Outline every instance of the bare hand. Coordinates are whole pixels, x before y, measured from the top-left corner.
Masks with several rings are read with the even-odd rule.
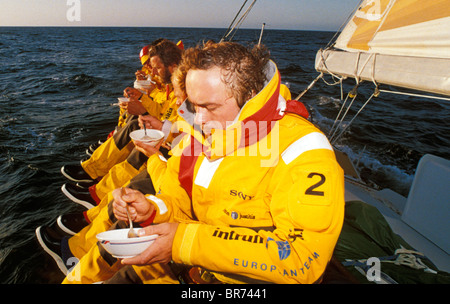
[[[140,101],[137,99],[133,97],[130,97],[130,101],[128,103],[127,101],[126,109],[129,114],[134,115],[140,115],[146,112],[147,111]]]
[[[127,87],[124,91],[123,93],[124,97],[138,99],[143,95],[143,93],[137,89],[129,87]]]
[[[138,70],[135,74],[137,80],[145,80],[147,79],[147,75],[144,71],[140,70]]]
[[[136,141],[134,142],[136,150],[140,151],[148,157],[152,156],[154,154],[158,153],[161,146],[164,141],[163,139],[161,140],[160,140],[156,146],[153,146],[150,144],[138,141]]]
[[[156,118],[151,115],[140,115],[138,119],[139,124],[140,128],[144,128],[144,124],[147,129],[154,129],[161,130],[163,125],[163,122]]]
[[[146,233],[139,236],[157,234],[158,236],[155,240],[144,252],[139,255],[132,258],[123,259],[121,264],[138,265],[148,265],[154,263],[167,263],[171,261],[172,257],[172,250],[174,237],[178,227],[178,223],[162,223],[164,224],[152,225],[147,227],[139,231],[141,233]]]
[[[132,221],[137,223],[146,221],[150,217],[153,212],[155,207],[145,198],[144,194],[137,190],[132,189],[124,187],[113,190],[112,194],[114,199],[113,202],[113,211],[116,218],[123,221],[128,221],[127,212],[127,205]]]

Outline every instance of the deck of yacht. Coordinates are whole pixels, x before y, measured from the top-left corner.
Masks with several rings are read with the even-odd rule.
[[[419,162],[411,189],[407,198],[404,197],[389,189],[377,190],[369,187],[358,181],[357,173],[351,165],[351,161],[345,159],[345,155],[339,154],[338,158],[341,165],[346,172],[345,195],[345,201],[362,201],[377,208],[385,218],[393,231],[404,239],[407,243],[430,259],[439,270],[450,272],[450,239],[449,235],[450,229],[450,161],[431,155],[425,155]]]

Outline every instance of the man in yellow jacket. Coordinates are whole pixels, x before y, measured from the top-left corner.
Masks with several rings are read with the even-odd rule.
[[[188,50],[181,65],[187,70],[186,87],[189,100],[195,105],[196,115],[195,123],[201,127],[201,133],[194,130],[174,149],[156,196],[125,188],[124,195],[115,195],[114,212],[117,219],[127,221],[126,208],[128,206],[134,222],[148,222],[152,218],[153,224],[144,229],[144,234],[157,234],[158,238],[148,249],[138,256],[122,260],[121,264],[132,265],[142,282],[176,282],[167,263],[188,267],[195,266],[205,269],[220,282],[231,283],[249,282],[310,283],[319,282],[331,257],[342,226],[344,213],[344,191],[343,172],[337,162],[332,148],[323,134],[299,114],[302,109],[296,101],[286,101],[280,97],[280,75],[274,63],[268,60],[268,54],[257,48],[251,51],[239,44],[227,42]],[[83,257],[77,265],[77,282],[90,282],[107,279],[119,269],[119,263],[111,264],[110,269],[97,268],[101,273],[97,275],[79,270],[92,268],[92,262]],[[73,275],[69,274],[64,282],[73,283]]]
[[[63,174],[74,181],[92,180],[105,175],[118,163],[124,164],[114,172],[122,171],[123,175],[115,174],[113,180],[121,185],[129,179],[131,167],[137,173],[145,162],[146,158],[139,158],[138,161],[142,161],[141,165],[131,164],[125,161],[134,147],[129,135],[132,131],[139,128],[138,116],[130,115],[127,125],[111,137],[94,152],[91,158],[79,165],[67,165],[62,168]],[[179,46],[167,40],[162,40],[158,43],[152,45],[149,49],[149,56],[154,75],[159,75],[166,84],[164,90],[156,89],[150,95],[140,94],[138,103],[142,102],[143,110],[160,121],[165,120],[169,122],[176,119],[177,113],[176,97],[174,96],[170,82],[171,73],[175,70],[181,59],[182,50]],[[53,256],[57,263],[61,264],[58,254],[54,255],[54,251],[59,247],[60,236],[56,234],[48,227],[39,227],[36,232],[43,248]],[[66,229],[69,222],[73,226],[78,227],[77,231],[89,223],[91,217],[87,213],[79,214],[62,215],[57,221],[58,226],[66,233],[73,234]],[[77,186],[69,187],[73,184],[64,184],[62,189],[65,194],[74,201],[91,210],[97,203],[89,193],[81,193],[73,189]],[[137,115],[146,113],[132,113]]]
[[[134,115],[129,115],[127,119],[126,125],[117,132],[98,148],[94,152],[90,158],[78,165],[65,165],[61,170],[63,174],[70,180],[76,182],[97,180],[108,174],[109,170],[117,164],[125,161],[135,146],[128,135],[133,131],[139,128],[137,117],[140,115],[150,115],[161,121],[167,120],[172,121],[176,118],[177,113],[176,108],[176,99],[174,96],[170,82],[171,73],[175,70],[181,58],[182,50],[175,44],[167,40],[163,40],[156,45],[152,45],[149,49],[149,56],[152,68],[152,73],[159,76],[165,83],[165,87],[160,89],[156,88],[148,95],[142,93],[132,88],[128,88],[131,100],[128,104],[128,112]],[[66,195],[73,196],[73,192],[67,194],[66,188]],[[78,201],[71,197],[74,201]]]
[[[114,216],[111,205],[109,204],[112,199],[112,193],[108,193],[101,201],[98,205],[82,213],[65,214],[60,216],[55,223],[50,227],[39,227],[36,231],[37,236],[40,243],[47,253],[51,255],[65,275],[69,266],[68,261],[73,261],[73,258],[80,259],[97,243],[96,234],[104,231],[108,229],[117,221]],[[160,178],[165,170],[167,161],[159,150],[161,142],[156,148],[141,142],[136,142],[134,147],[148,157],[147,169],[138,174],[122,185],[146,193],[151,193],[155,194],[155,188],[159,188]],[[186,107],[186,97],[185,92],[179,83],[178,79],[182,79],[183,83],[185,77],[181,77],[178,68],[172,76],[173,91],[177,101],[177,105],[179,114],[178,119],[182,119],[186,121],[193,121],[193,110]],[[167,137],[170,142],[178,142],[181,136],[177,128],[180,124],[174,124],[170,129],[170,133]],[[143,116],[139,118],[140,124],[149,119]],[[163,124],[171,124],[168,120]],[[150,118],[151,123],[156,121]],[[60,235],[65,237],[60,240]]]
[[[113,198],[112,189],[105,195],[98,205],[84,212],[84,215],[90,224],[79,231],[73,231],[70,226],[65,227],[63,223],[59,223],[60,228],[72,235],[75,235],[68,240],[68,245],[71,255],[79,259],[97,243],[95,235],[108,229],[117,221],[114,216],[110,203]],[[159,189],[160,180],[166,168],[167,159],[171,155],[165,156],[159,151],[160,145],[153,147],[141,142],[136,142],[136,149],[145,154],[148,158],[145,170],[123,184],[123,186],[138,190],[147,193],[151,193],[155,194],[155,188]],[[180,105],[179,112],[180,110],[179,119],[191,122],[193,114],[188,110],[186,106],[181,105],[186,98],[183,91],[177,86],[176,73],[173,78],[174,92],[177,99],[177,104]],[[174,124],[171,132],[168,137],[179,137],[177,127],[181,124]],[[63,216],[59,220],[64,221]]]

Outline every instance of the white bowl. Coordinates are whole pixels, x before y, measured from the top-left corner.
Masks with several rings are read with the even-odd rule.
[[[164,137],[164,133],[162,131],[153,129],[147,129],[146,134],[147,134],[147,138],[143,138],[145,137],[145,130],[143,129],[139,129],[141,130],[136,130],[130,133],[131,140],[143,142],[154,146]]]
[[[134,88],[139,89],[151,89],[154,82],[150,80],[136,80],[134,83]]]
[[[130,101],[130,99],[125,97],[119,97],[118,100],[120,103],[125,103]]]
[[[157,237],[157,235],[153,235],[145,236],[134,238],[128,238],[127,233],[128,235],[129,228],[124,229],[120,229],[110,230],[97,234],[97,238],[100,243],[106,251],[114,257],[119,258],[128,258],[133,257],[141,253],[149,247],[154,241]],[[138,228],[134,231],[138,231],[143,228]]]

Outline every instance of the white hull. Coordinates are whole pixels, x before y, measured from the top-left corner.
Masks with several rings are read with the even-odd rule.
[[[450,181],[450,161],[428,155],[423,158],[421,167],[416,172],[415,181],[422,181],[427,178],[427,184],[414,182],[408,198],[402,196],[389,189],[375,190],[357,181],[353,178],[346,178],[345,201],[362,201],[377,208],[385,218],[393,231],[404,239],[407,243],[430,259],[440,271],[450,272],[450,259],[449,250],[450,240],[448,236],[450,224],[450,192],[447,187]],[[436,160],[441,161],[444,165],[435,170]],[[421,217],[424,221],[417,223],[413,220],[417,217]],[[429,184],[434,184],[435,188],[428,188]],[[424,194],[430,200],[423,200]],[[432,171],[426,172],[429,167]]]

